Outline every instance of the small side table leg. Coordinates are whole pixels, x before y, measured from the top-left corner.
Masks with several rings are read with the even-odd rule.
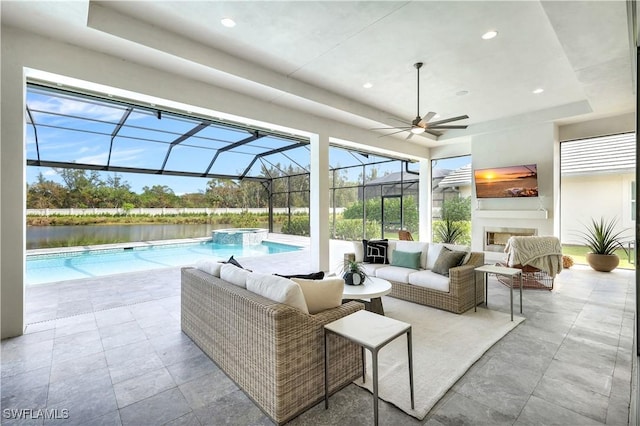
[[[325,328],[324,333],[324,356],[325,354],[324,361],[324,371],[325,393],[325,409],[328,409],[329,400],[328,393],[329,393],[328,389],[329,385],[328,374],[328,364],[329,364],[328,360],[329,354],[327,342],[327,331]]]
[[[522,273],[519,274],[520,282],[520,312],[522,315],[523,311],[522,299],[523,287],[523,277]]]
[[[366,366],[365,349],[362,345],[361,347],[361,351],[362,367],[362,375],[363,383],[365,383],[366,377]]]
[[[513,321],[513,293],[514,279],[512,274],[511,277],[510,296],[510,301],[511,317],[511,321]]]
[[[408,352],[409,374],[410,387],[411,403],[411,408],[414,409],[414,392],[413,373],[412,350],[412,338],[411,327],[407,332]]]
[[[474,271],[474,312],[477,312],[477,272]]]
[[[485,305],[487,309],[488,307],[488,273],[484,273],[485,289]]]
[[[378,366],[377,349],[371,349],[372,357],[373,379],[373,395],[374,401],[373,399],[374,409],[374,425],[378,426]]]

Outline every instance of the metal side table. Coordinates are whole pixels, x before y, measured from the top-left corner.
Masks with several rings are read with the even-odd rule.
[[[325,409],[328,409],[329,393],[329,380],[328,373],[329,357],[327,341],[328,334],[332,333],[347,339],[361,346],[362,350],[363,370],[363,382],[365,378],[364,349],[368,349],[372,353],[374,413],[374,423],[378,426],[378,351],[387,344],[403,334],[407,334],[408,352],[409,378],[411,401],[411,407],[414,408],[414,397],[411,330],[411,325],[403,322],[364,310],[361,310],[332,322],[324,326],[325,377]]]
[[[475,268],[474,279],[474,300],[477,301],[477,289],[476,281],[478,272],[484,273],[485,279],[485,304],[488,308],[488,274],[493,274],[507,276],[511,278],[510,293],[510,299],[511,321],[513,321],[513,297],[514,277],[518,275],[520,286],[520,313],[522,313],[522,294],[523,288],[522,271],[521,269],[506,267],[491,265],[486,265]],[[477,302],[474,305],[474,311],[477,311]]]

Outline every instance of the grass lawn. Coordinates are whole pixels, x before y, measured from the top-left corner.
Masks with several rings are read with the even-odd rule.
[[[563,254],[571,256],[576,264],[587,264],[585,256],[589,249],[585,246],[563,245]],[[635,269],[635,265],[628,261],[629,257],[625,251],[621,249],[617,249],[615,253],[619,256],[620,260],[619,268],[628,269]],[[634,257],[635,253],[633,250],[630,253],[632,261]]]

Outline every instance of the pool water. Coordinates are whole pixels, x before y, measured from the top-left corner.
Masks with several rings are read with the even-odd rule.
[[[210,240],[198,243],[162,245],[145,247],[137,247],[130,249],[114,249],[48,254],[27,256],[26,265],[26,285],[41,284],[51,282],[86,278],[169,267],[182,266],[194,264],[198,258],[208,258],[216,260],[227,260],[232,254],[236,257],[252,257],[300,250],[299,247],[276,243],[267,242],[257,245],[249,245],[245,246],[213,244]]]

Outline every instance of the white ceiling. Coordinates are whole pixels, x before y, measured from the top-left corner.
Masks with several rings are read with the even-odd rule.
[[[439,142],[486,128],[488,123],[503,123],[515,117],[550,117],[562,124],[634,111],[635,99],[627,25],[627,8],[625,1],[496,1],[441,1],[369,2],[315,1],[199,2],[181,1],[109,2],[85,1],[61,2],[1,1],[2,23],[140,63],[165,69],[286,106],[297,108],[365,128],[398,124],[388,117],[393,116],[410,121],[416,114],[416,74],[413,64],[421,60],[425,65],[421,71],[420,115],[433,110],[444,118],[468,114],[466,131],[447,131]],[[229,16],[238,22],[235,28],[224,28],[219,21]],[[481,40],[481,35],[492,28],[500,33],[494,40]],[[414,138],[429,146],[437,144],[422,138]],[[545,89],[541,95],[531,93],[538,87]],[[367,81],[374,85],[368,90],[361,86]],[[460,91],[470,92],[464,96],[455,95]]]

